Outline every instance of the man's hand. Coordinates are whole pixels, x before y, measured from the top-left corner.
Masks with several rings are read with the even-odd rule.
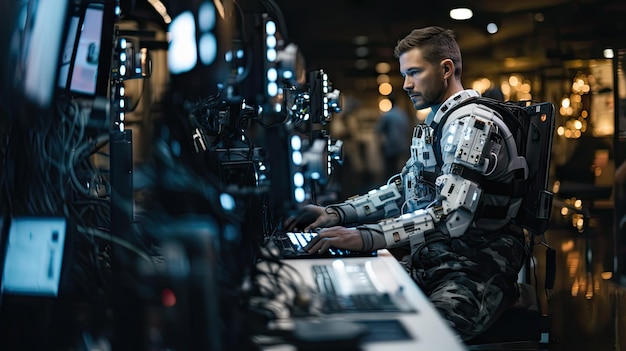
[[[324,228],[337,225],[339,222],[339,215],[333,210],[327,209],[323,207],[315,205],[306,205],[295,214],[286,219],[283,224],[284,228],[288,231],[292,231],[296,228],[303,231],[310,231],[319,228]]]
[[[331,247],[350,250],[353,251],[359,251],[363,250],[363,241],[359,230],[355,228],[348,228],[340,226],[335,226],[325,229],[321,229],[317,231],[318,235],[314,237],[308,245],[304,248],[307,252],[320,254],[326,252]]]

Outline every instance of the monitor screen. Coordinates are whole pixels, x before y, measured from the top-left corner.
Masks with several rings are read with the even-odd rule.
[[[8,105],[23,103],[44,110],[50,108],[55,90],[55,83],[60,49],[62,44],[67,8],[67,0],[57,1],[3,1],[0,10],[0,47],[2,54],[0,61],[0,100],[5,100]]]
[[[68,33],[62,56],[59,77],[59,87],[66,88],[69,81],[69,90],[74,93],[90,95],[95,95],[97,91],[98,76],[100,61],[100,54],[102,39],[105,9],[103,4],[97,3],[90,3],[84,10],[81,16],[71,16],[69,24]]]
[[[59,292],[66,237],[66,222],[64,218],[16,217],[11,220],[6,247],[1,286],[2,292],[15,295],[40,296],[57,296]]]

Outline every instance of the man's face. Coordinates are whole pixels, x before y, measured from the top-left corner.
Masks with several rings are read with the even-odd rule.
[[[432,65],[423,58],[421,50],[417,48],[413,48],[399,56],[400,73],[404,77],[403,88],[408,94],[417,111],[443,102],[446,85],[443,75],[443,68],[439,65]]]

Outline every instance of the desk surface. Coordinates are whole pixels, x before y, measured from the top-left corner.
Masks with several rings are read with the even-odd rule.
[[[360,349],[365,351],[404,350],[444,350],[448,351],[467,350],[466,346],[454,333],[427,298],[393,256],[385,250],[380,250],[378,257],[358,257],[338,259],[327,258],[297,259],[284,260],[284,263],[292,267],[301,275],[302,282],[312,288],[316,285],[312,268],[313,265],[330,264],[338,260],[343,260],[345,264],[366,264],[370,269],[370,277],[375,281],[377,289],[391,294],[402,295],[403,300],[413,308],[414,312],[378,312],[334,314],[307,320],[316,322],[333,321],[363,322],[367,325],[380,325],[381,321],[400,323],[408,333],[409,337],[404,340],[382,341],[365,342]],[[280,351],[295,350],[295,346],[287,345],[264,347],[263,350]]]

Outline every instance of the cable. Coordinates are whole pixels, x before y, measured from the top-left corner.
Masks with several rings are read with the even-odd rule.
[[[109,233],[104,232],[94,228],[87,227],[81,226],[77,226],[77,229],[81,232],[92,236],[101,238],[123,247],[136,254],[141,258],[149,262],[153,263],[153,260],[146,253],[130,243],[115,236]]]

